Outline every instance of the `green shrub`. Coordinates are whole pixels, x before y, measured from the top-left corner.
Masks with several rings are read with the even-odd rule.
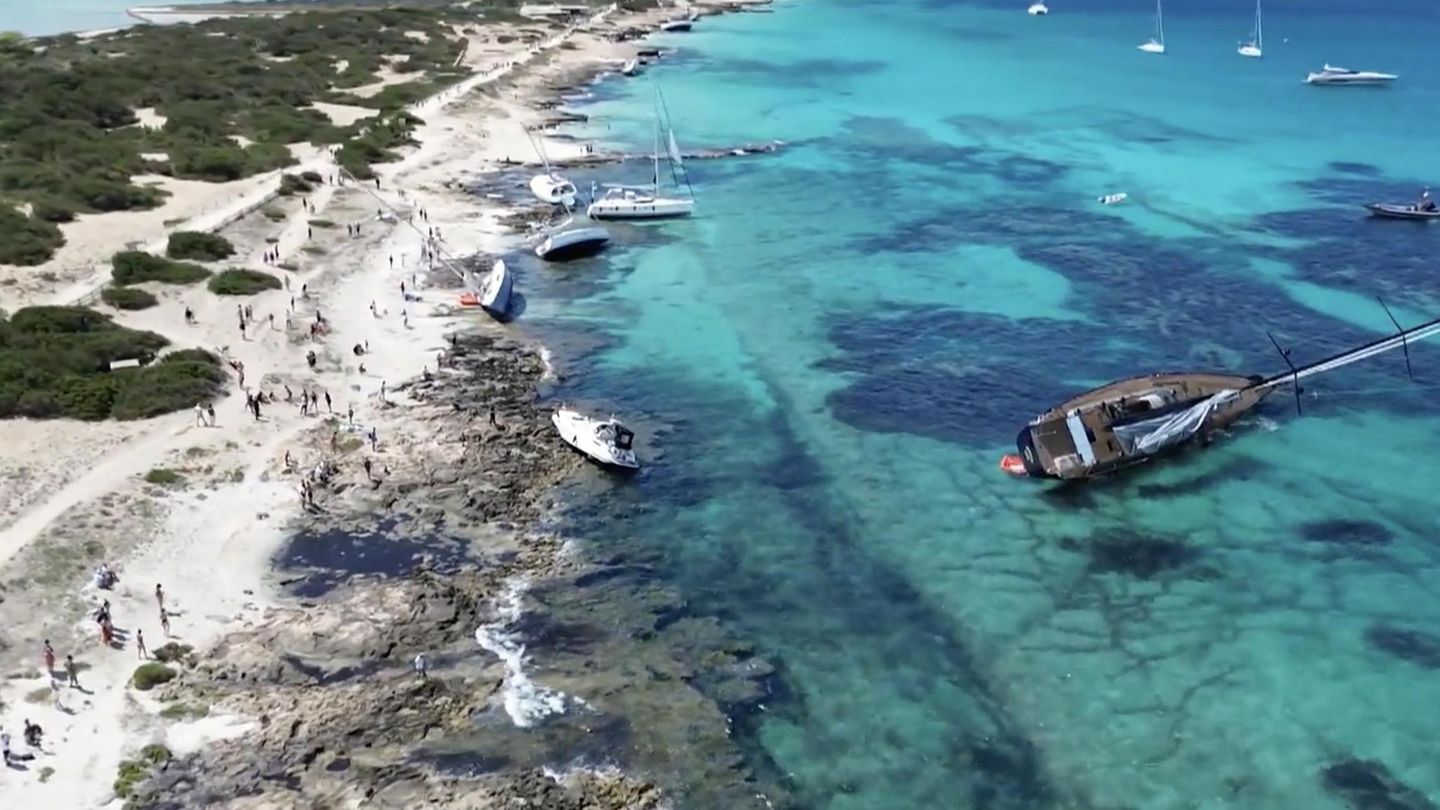
[[[277,208],[271,207],[265,207],[261,212],[264,217],[271,221],[280,221],[287,218],[287,214],[283,211]]]
[[[144,478],[146,482],[151,484],[165,486],[179,485],[184,483],[185,477],[177,471],[166,468],[155,468],[147,472]]]
[[[117,309],[126,310],[140,310],[152,307],[158,303],[158,299],[152,294],[144,290],[127,287],[106,286],[101,293],[101,297],[104,302]]]
[[[335,228],[336,224],[332,221],[327,219],[311,219],[308,223],[311,227],[326,229]]]
[[[19,310],[7,319],[0,314],[0,418],[27,416],[37,418],[67,417],[87,420],[144,418],[183,409],[215,397],[228,378],[213,355],[197,350],[177,352],[158,363],[151,363],[169,341],[156,333],[122,328],[102,313],[82,307],[32,307]],[[142,367],[110,370],[111,361],[137,359]]]
[[[190,720],[206,717],[209,713],[209,707],[203,704],[193,705],[179,702],[168,705],[158,713],[163,718],[171,720]]]
[[[128,760],[123,760],[118,767],[117,777],[112,786],[115,795],[120,798],[128,798],[132,796],[136,785],[137,785],[149,776],[149,771],[143,762]]]
[[[323,185],[326,179],[318,172],[312,170],[301,172],[300,177],[307,182],[313,185]]]
[[[282,175],[278,193],[283,196],[289,196],[299,193],[307,193],[313,190],[313,186],[308,182],[299,176],[287,173]]]
[[[112,278],[116,284],[126,285],[153,281],[172,284],[191,284],[207,278],[210,274],[208,270],[196,264],[175,261],[140,251],[123,251],[112,256]]]
[[[280,289],[283,285],[280,279],[270,274],[259,271],[240,268],[232,268],[221,272],[212,277],[208,285],[210,291],[218,295],[252,295],[270,289]]]
[[[31,266],[41,264],[50,259],[58,248],[65,243],[63,234],[52,222],[28,216],[4,204],[0,204],[0,234],[5,234],[0,240],[0,264]],[[3,177],[0,177],[0,188],[4,188]]]
[[[173,680],[178,674],[176,670],[164,664],[152,662],[147,662],[136,669],[132,677],[132,684],[137,690],[146,691]]]
[[[162,744],[155,743],[144,746],[141,751],[141,756],[144,761],[152,765],[157,765],[168,761],[172,756],[170,750]]]
[[[169,642],[152,651],[153,658],[163,663],[171,663],[181,661],[193,651],[192,646],[173,642]]]
[[[211,233],[188,231],[176,231],[168,237],[166,255],[172,259],[187,259],[195,261],[218,261],[232,256],[235,252],[234,246],[224,237]]]

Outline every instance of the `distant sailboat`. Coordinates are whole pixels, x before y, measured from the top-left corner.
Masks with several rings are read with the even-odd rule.
[[[1038,0],[1028,7],[1027,13],[1032,16],[1043,16],[1048,15],[1048,7],[1042,0]]]
[[[1263,37],[1263,28],[1262,21],[1261,0],[1257,0],[1256,4],[1254,33],[1250,40],[1239,47],[1238,53],[1243,56],[1257,58],[1262,57]]]
[[[1163,54],[1167,51],[1164,42],[1163,19],[1163,13],[1161,5],[1161,0],[1156,0],[1155,28],[1156,32],[1155,36],[1145,43],[1139,46],[1138,49],[1148,53]]]

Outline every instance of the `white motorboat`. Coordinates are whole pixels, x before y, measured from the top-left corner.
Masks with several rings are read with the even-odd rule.
[[[686,217],[693,213],[695,203],[692,190],[690,196],[660,196],[660,170],[662,129],[666,145],[666,155],[673,179],[677,186],[682,182],[689,189],[688,177],[684,173],[683,160],[672,129],[667,120],[662,123],[663,99],[656,88],[656,118],[652,185],[643,187],[619,185],[608,186],[605,194],[597,199],[592,188],[592,201],[587,210],[587,215],[594,220],[649,220]]]
[[[1156,0],[1155,27],[1155,36],[1145,43],[1137,47],[1140,51],[1148,53],[1164,54],[1166,50],[1164,41],[1163,18],[1163,11],[1161,5],[1161,0]]]
[[[620,70],[621,74],[627,76],[633,76],[638,75],[641,71],[641,62],[637,59],[630,59],[623,64]]]
[[[1240,46],[1237,52],[1242,56],[1254,58],[1260,58],[1263,53],[1263,30],[1261,4],[1261,0],[1256,0],[1255,24],[1252,38]]]
[[[1122,203],[1128,200],[1128,193],[1120,192],[1101,196],[1097,198],[1097,202],[1103,205],[1114,205]]]
[[[634,433],[613,418],[602,420],[586,416],[570,408],[561,407],[552,414],[552,422],[560,436],[565,442],[599,463],[624,469],[638,469],[639,465],[633,447]]]
[[[497,259],[489,272],[481,283],[478,293],[478,302],[481,307],[496,317],[503,317],[508,309],[513,290],[513,275],[504,261]]]
[[[544,239],[535,248],[536,256],[547,261],[565,261],[592,256],[604,250],[611,238],[607,230],[600,227],[567,228],[562,225],[547,232]]]
[[[547,172],[546,174],[536,175],[529,182],[529,186],[535,197],[543,202],[569,207],[574,205],[577,191],[573,183],[557,174]]]
[[[1048,15],[1048,6],[1043,2],[1035,2],[1027,8],[1027,13],[1032,16],[1043,16]]]
[[[1352,86],[1385,86],[1398,79],[1398,75],[1392,74],[1368,71],[1356,71],[1326,64],[1321,71],[1308,73],[1305,83],[1317,85]]]

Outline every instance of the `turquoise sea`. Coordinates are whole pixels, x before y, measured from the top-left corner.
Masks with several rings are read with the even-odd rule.
[[[1145,0],[1054,1],[1049,18],[1027,17],[1024,2],[780,0],[773,13],[716,17],[662,41],[681,50],[642,80],[603,81],[578,136],[648,150],[655,82],[662,87],[682,145],[698,148],[783,138],[781,154],[689,164],[700,205],[693,221],[615,231],[623,247],[592,264],[529,268],[527,324],[555,346],[571,373],[560,395],[622,414],[641,429],[650,468],[578,501],[568,527],[598,553],[648,553],[697,610],[718,615],[781,666],[787,692],[744,728],[753,761],[784,776],[806,807],[845,810],[964,808],[1433,808],[1440,804],[1440,534],[1435,506],[1440,472],[1440,348],[1412,346],[1413,383],[1398,352],[1317,380],[1304,391],[1302,417],[1287,392],[1212,448],[1091,486],[1066,488],[1004,477],[996,464],[1026,420],[1075,391],[1144,370],[1211,369],[1267,374],[1285,368],[1266,331],[1304,362],[1391,329],[1377,295],[1406,323],[1440,315],[1440,229],[1366,220],[1359,202],[1411,198],[1440,175],[1434,144],[1440,88],[1433,65],[1440,6],[1411,0],[1296,0],[1267,3],[1264,59],[1236,55],[1254,13],[1246,0],[1174,0],[1166,4],[1167,56],[1138,53],[1153,24]],[[1324,62],[1401,74],[1387,90],[1307,88],[1301,79]],[[1122,190],[1130,202],[1102,208],[1095,197]]]
[[[133,25],[137,21],[125,13],[126,9],[138,6],[177,6],[203,2],[208,0],[75,0],[0,0],[0,31],[14,31],[33,36],[97,30]]]

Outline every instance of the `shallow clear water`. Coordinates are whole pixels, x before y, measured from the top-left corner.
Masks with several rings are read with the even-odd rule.
[[[1089,488],[1061,489],[1005,478],[995,465],[1025,420],[1079,388],[1145,370],[1204,367],[1265,374],[1284,367],[1265,331],[1310,360],[1389,327],[1376,294],[1410,322],[1440,313],[1439,230],[1365,221],[1358,203],[1381,197],[1412,198],[1434,170],[1432,119],[1440,94],[1428,71],[1440,10],[1405,0],[1267,3],[1265,59],[1236,56],[1254,7],[1241,0],[1167,3],[1167,56],[1135,51],[1151,29],[1147,2],[1054,2],[1050,18],[1028,18],[1019,3],[789,1],[770,14],[706,19],[650,77],[661,83],[683,145],[702,148],[781,138],[791,145],[777,156],[691,163],[700,209],[692,221],[624,230],[609,263],[531,270],[528,322],[578,364],[563,395],[620,411],[653,435],[651,469],[608,490],[575,524],[596,547],[652,550],[698,608],[720,614],[782,665],[795,697],[762,721],[754,752],[788,775],[807,806],[817,808],[1052,807],[1339,808],[1384,794],[1413,808],[1440,800],[1433,707],[1440,699],[1440,598],[1433,494],[1440,448],[1435,409],[1440,350],[1414,347],[1415,385],[1397,354],[1319,380],[1304,393],[1304,418],[1280,395],[1217,447]],[[651,81],[615,81],[601,86],[582,136],[642,150],[650,141]],[[1402,74],[1388,91],[1303,87],[1304,74],[1326,62]],[[1125,206],[1098,207],[1098,194],[1128,192]]]
[[[161,0],[157,3],[146,0],[0,0],[0,31],[14,31],[33,36],[99,30],[134,25],[137,21],[125,13],[127,9],[139,6],[176,6],[209,1],[205,0]]]

